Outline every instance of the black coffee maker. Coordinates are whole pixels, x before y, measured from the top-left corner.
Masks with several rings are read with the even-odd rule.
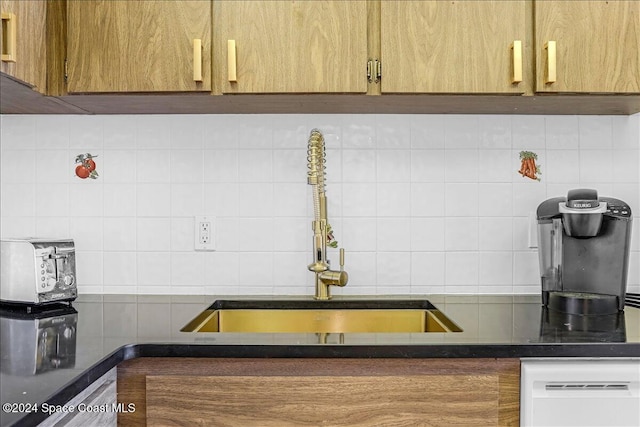
[[[537,209],[539,256],[543,305],[550,309],[566,313],[589,315],[594,314],[611,314],[624,309],[630,249],[632,218],[631,210],[628,204],[621,200],[609,197],[598,197],[597,191],[592,189],[576,189],[569,191],[567,197],[558,197],[549,199],[540,204]]]

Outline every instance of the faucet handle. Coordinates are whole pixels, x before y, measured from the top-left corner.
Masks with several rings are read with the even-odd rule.
[[[327,269],[323,271],[316,271],[316,294],[315,299],[322,300],[326,300],[331,298],[329,291],[329,286],[337,286],[344,287],[348,282],[348,273],[344,269],[344,249],[340,248],[340,270],[338,271]]]

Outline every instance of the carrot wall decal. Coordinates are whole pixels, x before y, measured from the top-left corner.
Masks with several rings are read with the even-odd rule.
[[[524,177],[529,178],[533,180],[540,181],[539,175],[541,175],[540,166],[536,165],[537,155],[536,153],[529,151],[520,151],[519,155],[521,162],[521,167],[519,173]]]

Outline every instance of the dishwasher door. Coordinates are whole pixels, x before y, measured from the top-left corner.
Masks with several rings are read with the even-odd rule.
[[[640,359],[575,359],[523,359],[521,363],[521,426],[586,427],[592,426],[613,427],[629,426],[634,427],[640,426]]]

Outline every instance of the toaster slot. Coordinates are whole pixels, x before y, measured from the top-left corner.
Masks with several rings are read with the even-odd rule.
[[[57,253],[52,255],[55,260],[57,272],[57,279],[60,283],[60,287],[64,288],[72,286],[75,282],[75,252],[72,250],[58,249]]]

